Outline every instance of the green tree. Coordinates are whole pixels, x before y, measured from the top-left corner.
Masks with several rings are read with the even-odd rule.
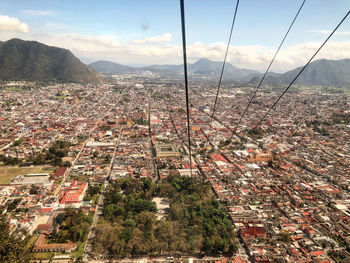
[[[8,222],[4,215],[0,215],[0,262],[15,263],[24,263],[29,262],[31,258],[30,249],[31,249],[28,245],[28,237],[23,239],[15,233],[11,233]]]
[[[281,230],[279,235],[281,240],[282,241],[287,243],[291,242],[291,237],[289,232],[285,230]]]

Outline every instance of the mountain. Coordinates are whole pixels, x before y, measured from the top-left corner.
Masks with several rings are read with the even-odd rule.
[[[76,58],[69,50],[45,45],[35,41],[26,41],[18,39],[12,39],[5,42],[0,42],[0,80],[17,80],[40,81],[76,82],[84,83],[91,82],[95,83],[99,81],[99,74]]]
[[[263,85],[267,85],[274,86],[283,85],[284,83],[281,76],[283,75],[281,74],[280,74],[272,72],[271,73],[269,72],[266,76],[262,84]],[[247,83],[245,84],[257,86],[260,82],[263,76],[263,74],[261,74],[259,75],[254,76],[250,79],[246,79]]]
[[[298,78],[295,83],[300,85],[317,86],[339,86],[350,85],[350,59],[332,60],[321,59],[310,63],[304,71]],[[266,77],[263,84],[268,85],[287,85],[291,83],[291,82],[300,71],[303,67],[299,67],[283,74],[279,75],[274,74]],[[250,79],[249,84],[255,85],[259,83],[261,76]]]
[[[98,72],[108,75],[118,74],[129,73],[133,73],[137,72],[137,69],[132,67],[125,66],[120,64],[108,61],[101,60],[92,63],[88,65]]]
[[[296,81],[296,84],[307,85],[318,85],[331,86],[333,85],[337,86],[346,85],[350,85],[350,59],[332,60],[321,59],[313,62],[309,64],[309,65],[299,77]],[[300,71],[302,67],[300,67],[293,70],[287,72],[282,75],[282,79],[284,83],[290,83]]]
[[[296,84],[314,86],[335,86],[350,85],[350,59],[336,60],[331,60],[321,59],[311,63],[299,77],[296,82]],[[151,65],[147,67],[135,68],[121,65],[116,63],[105,61],[99,61],[89,64],[92,68],[101,73],[108,74],[139,73],[147,71],[162,74],[182,74],[183,70],[183,65],[174,65],[170,64],[162,65]],[[224,79],[240,81],[249,85],[256,85],[260,82],[262,75],[257,71],[239,68],[235,67],[229,63],[226,63],[224,75]],[[217,62],[203,58],[192,64],[188,63],[188,73],[190,74],[210,76],[218,77],[220,75],[222,67],[222,62]],[[275,86],[282,85],[288,85],[301,69],[300,67],[282,74],[269,72],[265,79],[263,84]]]
[[[130,67],[107,61],[98,61],[90,64],[89,66],[101,73],[110,75],[114,74],[133,73],[141,73],[146,71],[150,71],[154,73],[167,74],[181,74],[183,71],[183,65],[152,65],[145,67],[138,68]],[[190,62],[188,65],[188,73],[191,74],[213,76],[219,76],[221,72],[222,62],[216,62],[203,58],[192,64]],[[250,78],[259,74],[259,72],[252,70],[236,68],[229,63],[226,63],[224,77],[227,79],[242,80],[249,76]]]
[[[118,74],[135,73],[143,73],[147,71],[150,71],[154,73],[165,74],[174,74],[174,72],[167,70],[163,70],[154,68],[146,67],[131,67],[123,65],[113,62],[102,60],[89,64],[89,66],[98,72],[103,74],[110,75]]]
[[[191,74],[210,75],[214,76],[218,76],[221,74],[222,66],[222,62],[218,62],[212,61],[208,59],[203,58],[192,64],[190,62],[188,65],[188,73]],[[241,80],[248,76],[252,77],[257,75],[260,73],[257,71],[251,70],[234,67],[231,63],[226,63],[225,67],[224,78],[228,79]],[[148,67],[153,69],[173,71],[179,73],[183,72],[183,65],[152,65]]]

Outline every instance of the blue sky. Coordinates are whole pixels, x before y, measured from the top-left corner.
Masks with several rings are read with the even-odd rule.
[[[30,40],[36,40],[51,45],[68,48],[84,62],[90,62],[100,59],[106,59],[121,63],[128,64],[181,63],[181,42],[179,0],[93,0],[48,0],[44,1],[22,0],[1,0],[0,5],[0,40],[4,41],[14,37]],[[300,5],[302,0],[241,0],[230,49],[229,61],[237,66],[263,70],[279,43]],[[282,71],[301,65],[312,52],[327,36],[327,31],[333,29],[350,8],[350,0],[307,0],[305,5],[289,36],[279,57],[273,70]],[[224,53],[236,0],[185,0],[188,45],[190,62],[202,57],[207,57],[214,60],[222,60]],[[350,17],[339,30],[340,33],[334,36],[331,43],[319,57],[334,59],[350,57]]]

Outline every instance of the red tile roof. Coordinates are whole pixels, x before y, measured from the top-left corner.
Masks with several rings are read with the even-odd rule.
[[[48,213],[52,212],[53,208],[43,208],[38,212],[41,213]]]
[[[70,203],[79,202],[82,200],[82,195],[83,195],[88,183],[84,182],[82,182],[72,181],[72,182],[68,189],[65,193],[60,202],[60,204]]]
[[[64,174],[68,168],[69,167],[59,167],[54,174],[55,177],[63,177]]]

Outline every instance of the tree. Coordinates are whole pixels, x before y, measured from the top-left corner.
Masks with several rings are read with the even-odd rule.
[[[280,235],[281,242],[282,241],[288,243],[291,241],[290,233],[289,232],[285,230],[281,230],[279,235]]]
[[[17,263],[24,263],[29,262],[31,258],[30,249],[31,249],[28,244],[28,237],[23,239],[15,234],[17,233],[11,233],[8,222],[5,216],[1,214],[0,219],[0,262]]]
[[[153,231],[156,218],[153,212],[142,212],[136,215],[135,220],[137,224],[138,228],[139,228],[144,231]]]
[[[67,161],[66,160],[63,164],[63,166],[67,167],[71,167],[71,162]]]
[[[59,225],[63,223],[66,218],[66,217],[65,213],[61,213],[59,214],[58,214],[54,220],[54,225]]]
[[[67,209],[65,212],[65,217],[61,216],[55,221],[55,227],[60,221],[60,231],[52,235],[51,240],[53,242],[61,243],[65,243],[68,241],[79,242],[83,242],[87,237],[90,227],[92,223],[92,218],[83,214],[81,211],[77,211],[72,209]]]
[[[35,195],[38,194],[40,187],[35,185],[31,185],[31,188],[29,192],[31,195]]]
[[[8,206],[7,210],[9,211],[13,211],[22,200],[22,198],[16,198],[18,199],[14,199]]]
[[[96,252],[103,251],[111,255],[117,255],[123,257],[148,254],[157,255],[165,255],[171,253],[198,253],[231,256],[237,251],[233,226],[222,207],[213,194],[209,183],[198,179],[170,175],[157,185],[148,179],[135,179],[129,178],[110,185],[105,192],[103,220],[98,227],[99,231],[95,239]],[[156,220],[157,207],[152,200],[152,196],[161,196],[169,200],[170,206],[166,220]]]
[[[16,146],[14,147],[19,146],[23,143],[23,141],[22,137],[21,139],[18,139],[13,142],[13,146]]]
[[[101,223],[96,226],[96,237],[94,241],[94,248],[95,252],[99,253],[103,253],[108,252],[112,254],[116,254],[119,255],[123,253],[123,249],[125,242],[125,241],[120,238],[120,236],[124,228],[118,223],[114,223],[112,224],[104,222]]]

